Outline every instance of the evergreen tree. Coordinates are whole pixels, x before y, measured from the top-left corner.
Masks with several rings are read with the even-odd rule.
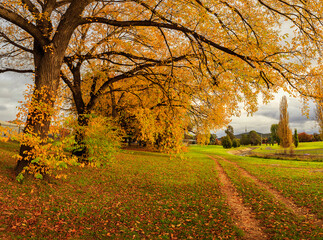
[[[235,148],[240,147],[240,139],[235,138],[232,142],[232,146]]]
[[[298,133],[297,132],[297,128],[296,130],[295,128],[294,133],[293,139],[295,147],[297,148],[299,144]]]
[[[261,138],[260,136],[256,131],[252,130],[251,132],[250,130],[249,136],[250,144],[254,146],[257,145],[261,145]]]

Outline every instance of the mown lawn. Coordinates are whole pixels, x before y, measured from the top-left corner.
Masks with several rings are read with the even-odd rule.
[[[0,153],[0,239],[142,239],[168,239],[172,238],[185,239],[211,239],[215,236],[225,239],[237,239],[242,234],[240,230],[233,226],[224,197],[220,194],[217,174],[214,169],[214,162],[202,154],[192,152],[189,157],[184,159],[171,158],[162,154],[143,152],[122,152],[107,168],[74,167],[67,170],[68,179],[33,180],[27,179],[22,185],[16,182],[12,173],[15,162],[7,146],[2,146]]]
[[[320,142],[300,142],[298,147],[293,149],[296,154],[323,154],[323,141],[318,141]],[[254,150],[254,152],[263,153],[277,153],[285,151],[280,146],[276,144],[272,145],[268,144],[268,145],[263,144],[263,145]],[[289,149],[287,149],[287,152],[289,152]]]

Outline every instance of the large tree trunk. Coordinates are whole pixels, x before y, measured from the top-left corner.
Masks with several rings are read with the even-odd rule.
[[[35,86],[31,101],[31,102],[24,132],[36,137],[37,136],[41,138],[45,142],[48,136],[54,104],[56,99],[57,91],[59,86],[60,70],[61,62],[54,53],[44,53],[40,48],[38,54],[35,54]],[[34,157],[31,153],[34,147],[26,143],[22,143],[20,150],[21,159],[17,163],[15,170],[16,174],[19,174],[24,168],[30,164],[30,161],[34,159]]]
[[[39,108],[30,107],[24,132],[37,136],[46,141],[48,135],[51,118],[53,113],[52,110],[59,85],[61,66],[71,37],[74,31],[79,25],[82,18],[82,13],[85,7],[93,1],[91,0],[82,0],[78,1],[71,1],[66,11],[59,21],[58,25],[54,33],[51,32],[53,23],[51,21],[51,15],[55,8],[55,1],[50,1],[45,7],[47,12],[43,15],[48,17],[36,19],[36,28],[41,32],[41,37],[36,30],[32,32],[32,36],[38,36],[34,40],[34,49],[33,49],[35,72],[35,89],[32,98],[32,103]],[[29,156],[33,149],[33,147],[27,143],[23,143],[20,149],[20,153],[21,159],[19,160],[15,169],[17,174],[21,172],[24,167],[28,165],[34,156]]]

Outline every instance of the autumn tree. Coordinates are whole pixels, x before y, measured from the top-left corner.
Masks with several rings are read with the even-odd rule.
[[[284,148],[287,148],[291,146],[292,144],[292,133],[290,128],[289,127],[289,115],[287,109],[288,107],[287,100],[286,96],[283,96],[280,105],[280,120],[278,124],[277,134],[280,140],[280,146]]]
[[[323,87],[320,79],[317,83],[317,87],[316,88],[319,95],[316,99],[315,97],[316,107],[315,112],[316,120],[318,124],[320,133],[321,139],[323,139]]]
[[[298,134],[299,142],[312,142],[313,140],[313,135],[305,133],[306,132],[303,132]]]
[[[262,93],[265,101],[270,99],[272,93],[282,87],[286,90],[294,89],[303,95],[312,94],[311,83],[316,80],[310,73],[311,62],[321,47],[321,20],[322,1],[298,2],[265,0],[251,1],[242,0],[231,2],[214,0],[210,1],[147,1],[135,0],[131,1],[89,0],[0,0],[0,17],[3,22],[0,29],[1,51],[1,71],[31,72],[35,74],[33,95],[24,132],[46,140],[48,132],[61,76],[70,89],[76,106],[82,114],[80,120],[90,111],[92,105],[96,104],[101,95],[107,95],[117,81],[134,82],[141,78],[160,85],[165,82],[169,83],[167,88],[182,94],[186,89],[175,89],[171,82],[183,83],[195,93],[187,100],[192,121],[200,128],[208,129],[212,125],[227,121],[228,117],[238,113],[238,102],[245,101],[247,110],[251,112],[256,110],[258,92]],[[84,72],[94,58],[110,64],[106,67],[107,77],[104,82],[97,84],[92,81],[88,102],[84,101],[79,74]],[[34,156],[27,156],[33,146],[22,144],[20,151],[21,159],[17,165],[17,172],[27,165]],[[280,33],[279,28],[284,21],[294,27],[293,37],[288,43],[283,39],[288,36]],[[214,104],[218,111],[214,111],[216,121],[209,121],[207,110]],[[89,34],[86,38],[82,38],[86,30]],[[87,48],[81,47],[75,52],[80,43]],[[99,43],[93,48],[93,42]]]

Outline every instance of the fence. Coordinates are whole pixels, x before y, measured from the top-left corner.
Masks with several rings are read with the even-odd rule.
[[[18,134],[22,132],[24,128],[24,126],[16,125],[18,124],[4,123],[0,123],[0,136],[3,137],[9,137],[7,136],[14,133],[18,133]],[[4,127],[5,131],[2,130]]]

